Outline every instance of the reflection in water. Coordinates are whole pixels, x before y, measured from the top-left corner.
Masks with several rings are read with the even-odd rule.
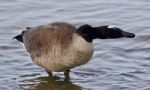
[[[40,77],[33,79],[31,79],[20,81],[20,85],[19,85],[21,89],[26,90],[80,90],[83,89],[79,86],[74,84],[70,81],[66,80],[64,80],[61,78],[57,76],[47,77],[49,76],[42,76],[44,77]]]

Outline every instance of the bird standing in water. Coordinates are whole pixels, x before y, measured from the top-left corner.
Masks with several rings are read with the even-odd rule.
[[[24,31],[19,35],[14,37],[14,38],[23,43],[25,47],[29,53],[34,63],[40,66],[46,70],[50,76],[52,76],[52,72],[64,72],[65,77],[69,77],[69,70],[77,66],[83,65],[84,64],[88,62],[91,58],[93,54],[93,46],[92,41],[95,39],[114,39],[123,37],[132,38],[136,36],[132,33],[126,32],[116,27],[110,27],[107,25],[105,26],[93,27],[90,25],[86,24],[81,26],[77,28],[71,24],[64,22],[55,22],[47,25],[43,25],[36,27],[27,27],[25,31]]]

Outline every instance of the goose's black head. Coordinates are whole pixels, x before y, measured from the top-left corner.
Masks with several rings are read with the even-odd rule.
[[[125,37],[130,38],[134,38],[135,36],[135,34],[121,30],[120,28],[114,27],[109,27],[108,25],[106,26],[93,27],[87,24],[80,26],[77,31],[79,34],[80,35],[87,41],[90,42],[92,42],[93,39],[98,39],[96,38],[103,39],[112,39]]]

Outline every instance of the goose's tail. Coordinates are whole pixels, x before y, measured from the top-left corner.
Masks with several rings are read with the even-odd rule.
[[[12,38],[15,39],[23,43],[23,39],[22,35],[18,35]]]
[[[23,43],[23,36],[25,32],[26,31],[24,31],[23,30],[21,34],[14,37],[12,38],[15,39]]]

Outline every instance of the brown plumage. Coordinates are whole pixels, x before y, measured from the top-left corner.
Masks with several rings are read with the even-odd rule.
[[[42,67],[48,72],[54,71],[58,72],[62,71],[66,71],[76,66],[78,66],[84,64],[89,61],[89,60],[92,56],[93,52],[93,48],[92,44],[87,42],[80,36],[76,33],[77,29],[73,25],[63,22],[57,22],[50,24],[46,25],[42,25],[37,27],[33,27],[33,28],[28,27],[27,30],[23,31],[22,35],[23,39],[23,42],[32,59],[34,63]]]
[[[35,52],[36,50],[37,54],[38,55],[34,55],[36,56],[41,55],[39,54],[47,51],[52,48],[53,44],[62,46],[62,48],[67,48],[70,44],[72,41],[72,36],[76,29],[75,27],[70,24],[63,22],[56,22],[51,24],[46,25],[42,25],[37,27],[27,29],[24,33],[23,35],[24,39],[24,42],[28,52]]]
[[[101,39],[118,38],[125,37],[132,38],[136,36],[132,33],[126,32],[122,30],[119,28],[110,28],[107,26],[93,27],[89,25],[83,25],[78,28],[78,29],[72,25],[68,23],[62,22],[55,22],[47,25],[43,25],[36,27],[27,27],[25,31],[23,31],[21,35],[15,36],[14,38],[23,43],[24,43],[25,47],[29,53],[34,63],[42,67],[51,75],[52,75],[52,71],[60,72],[62,71],[66,71],[65,74],[67,76],[69,75],[68,70],[77,66],[79,66],[88,62],[91,58],[93,54],[93,47],[92,40],[97,38]]]

